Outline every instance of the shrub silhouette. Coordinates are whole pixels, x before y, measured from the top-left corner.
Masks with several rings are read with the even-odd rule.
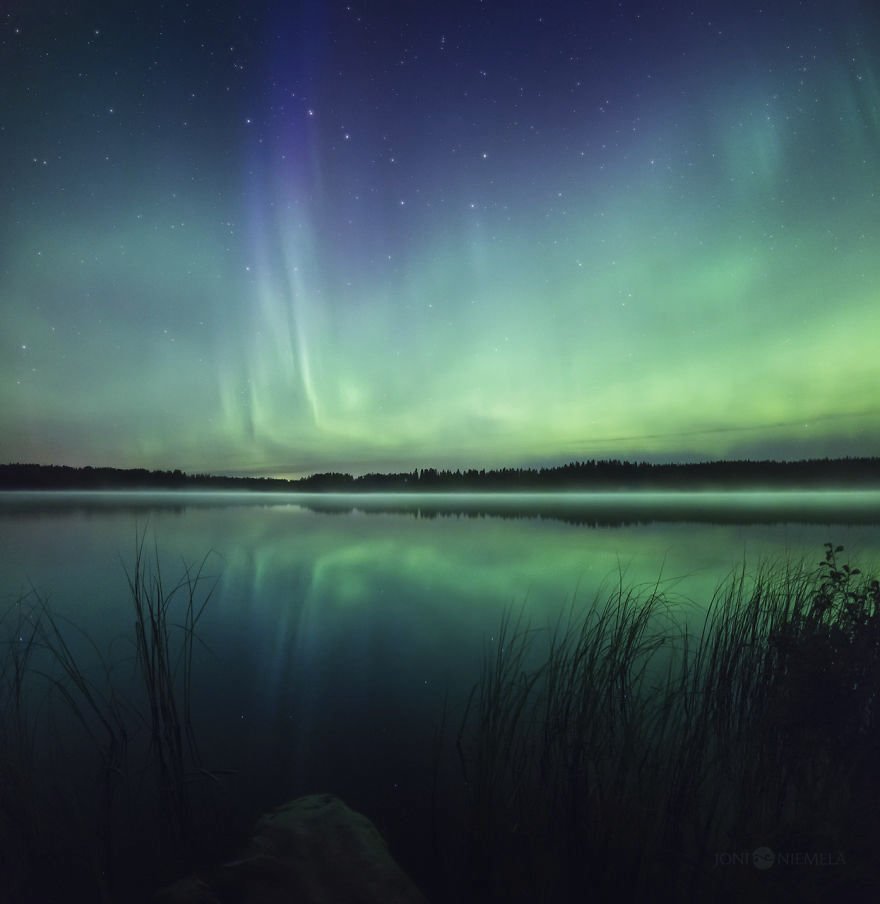
[[[834,747],[858,743],[863,746],[867,736],[877,734],[876,692],[880,675],[880,583],[875,579],[860,579],[861,571],[837,560],[844,547],[825,543],[825,557],[819,565],[817,588],[803,611],[796,611],[770,635],[771,674],[770,696],[773,715],[779,720],[780,729],[790,736],[810,734],[813,741]]]

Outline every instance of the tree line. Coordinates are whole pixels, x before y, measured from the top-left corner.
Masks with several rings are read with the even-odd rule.
[[[410,472],[353,474],[334,472],[318,473],[298,479],[189,474],[181,470],[120,469],[15,463],[0,465],[0,490],[103,490],[146,489],[159,490],[202,489],[283,492],[506,492],[580,490],[584,491],[654,489],[659,490],[762,488],[773,489],[823,487],[849,488],[880,487],[880,458],[865,457],[792,461],[760,460],[724,460],[704,462],[655,464],[614,459],[577,461],[558,466],[533,468],[455,469],[417,468]]]

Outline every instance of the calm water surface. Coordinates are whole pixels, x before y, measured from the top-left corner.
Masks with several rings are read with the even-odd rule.
[[[237,768],[237,782],[255,812],[302,793],[331,790],[365,811],[393,836],[400,832],[400,814],[419,809],[432,753],[432,738],[445,698],[460,705],[479,672],[481,653],[507,606],[523,604],[534,625],[546,625],[574,598],[585,605],[622,573],[627,585],[652,584],[659,579],[673,598],[699,602],[737,565],[756,566],[761,558],[802,557],[817,564],[825,541],[845,545],[850,562],[880,563],[880,493],[622,494],[551,496],[313,496],[221,494],[5,494],[0,497],[0,569],[4,609],[32,587],[86,632],[123,675],[131,654],[132,615],[124,570],[132,566],[138,534],[146,533],[151,551],[155,543],[166,583],[181,576],[184,563],[204,563],[205,589],[215,588],[201,626],[196,665],[196,725],[212,768]],[[87,658],[89,646],[73,638],[77,650]]]

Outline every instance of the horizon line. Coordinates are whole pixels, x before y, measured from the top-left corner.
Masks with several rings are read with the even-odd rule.
[[[83,471],[145,472],[150,474],[177,475],[193,478],[217,478],[235,480],[259,480],[295,483],[321,477],[349,477],[355,480],[371,476],[385,477],[406,476],[427,471],[439,474],[488,474],[506,472],[530,472],[535,474],[558,471],[574,466],[592,464],[611,464],[622,467],[697,469],[715,465],[775,465],[790,466],[810,464],[841,464],[849,462],[880,462],[880,455],[848,455],[844,456],[814,458],[719,458],[696,461],[673,461],[651,462],[643,459],[603,458],[573,459],[561,464],[547,465],[506,465],[487,467],[462,466],[439,468],[431,465],[403,470],[370,470],[359,473],[337,470],[313,471],[298,477],[288,477],[256,472],[224,472],[186,470],[178,467],[171,468],[136,466],[122,467],[111,465],[75,465],[19,461],[0,463],[0,468],[55,468]]]

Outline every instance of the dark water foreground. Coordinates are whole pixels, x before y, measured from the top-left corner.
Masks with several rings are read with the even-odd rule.
[[[321,499],[328,511],[238,497],[18,497],[0,502],[4,599],[2,863],[9,900],[146,900],[160,882],[234,854],[260,812],[304,793],[331,791],[371,818],[430,900],[569,900],[660,897],[677,900],[871,895],[875,881],[877,728],[875,719],[877,594],[867,564],[880,561],[877,496],[801,497],[774,497],[552,500],[505,498],[500,514],[468,500]],[[826,557],[829,537],[846,547]],[[147,533],[139,568],[134,552]]]

